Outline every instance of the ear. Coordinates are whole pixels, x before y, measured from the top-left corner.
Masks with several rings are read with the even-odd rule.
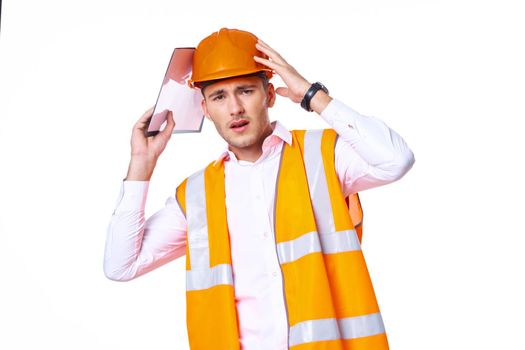
[[[206,100],[204,97],[201,101],[201,107],[204,115],[207,119],[211,120],[211,118],[208,112],[206,104]]]
[[[272,83],[268,83],[267,100],[267,107],[270,108],[275,104],[276,96],[275,90],[273,85]]]

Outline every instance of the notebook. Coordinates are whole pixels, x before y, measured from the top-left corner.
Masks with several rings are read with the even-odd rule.
[[[201,132],[204,116],[201,107],[202,95],[200,89],[196,88],[190,88],[187,83],[191,75],[192,63],[195,48],[175,48],[173,52],[161,87],[150,123],[147,130],[147,135],[152,136],[158,133],[161,129],[166,120],[168,111],[172,111],[173,117],[176,125],[172,133],[178,133]]]

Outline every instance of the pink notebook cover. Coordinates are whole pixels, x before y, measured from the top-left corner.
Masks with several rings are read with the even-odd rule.
[[[201,130],[204,118],[201,107],[202,94],[199,88],[190,88],[187,83],[191,75],[192,63],[195,48],[175,48],[172,55],[160,90],[152,117],[147,131],[150,135],[158,132],[165,121],[168,111],[172,111],[176,125],[172,133],[200,132]]]

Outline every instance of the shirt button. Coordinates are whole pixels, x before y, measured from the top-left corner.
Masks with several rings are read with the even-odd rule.
[[[265,238],[268,238],[269,235],[268,232],[264,232],[263,235]]]
[[[277,277],[278,273],[275,271],[271,274],[275,277]]]
[[[258,200],[262,199],[261,198],[261,196],[259,195],[257,195],[254,197]]]

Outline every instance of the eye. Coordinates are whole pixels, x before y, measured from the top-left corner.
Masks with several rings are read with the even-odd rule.
[[[224,99],[224,95],[220,94],[221,95],[217,95],[212,98],[212,101],[220,101]]]
[[[253,89],[243,89],[242,91],[242,95],[243,94],[247,95],[252,93],[253,91]]]

